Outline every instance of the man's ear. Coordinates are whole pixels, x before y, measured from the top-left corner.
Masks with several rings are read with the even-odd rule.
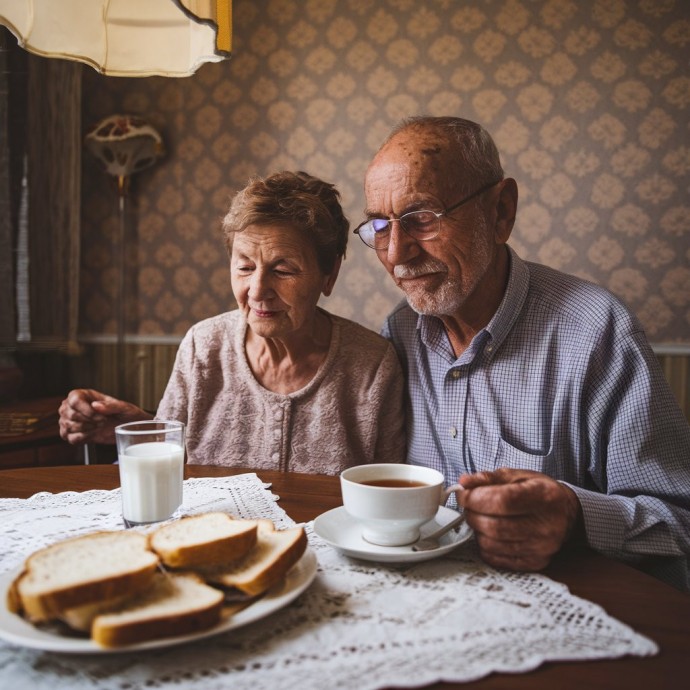
[[[333,269],[330,274],[325,277],[324,284],[322,288],[322,292],[324,296],[329,296],[333,289],[338,276],[339,272],[342,262],[342,256],[339,256],[336,260]]]
[[[518,189],[516,181],[512,178],[507,178],[499,183],[499,187],[498,198],[496,204],[495,237],[497,244],[503,244],[508,241],[514,225],[516,216],[518,200]]]

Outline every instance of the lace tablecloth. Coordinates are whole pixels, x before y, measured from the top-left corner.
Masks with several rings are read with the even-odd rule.
[[[614,619],[598,606],[571,595],[565,587],[541,575],[498,572],[479,561],[470,542],[461,546],[448,557],[405,565],[383,565],[347,559],[318,538],[307,524],[310,545],[318,557],[319,571],[311,587],[288,607],[245,627],[182,646],[130,653],[73,656],[25,649],[0,642],[0,686],[6,688],[135,690],[140,688],[288,690],[293,689],[412,687],[443,680],[462,682],[480,678],[492,672],[520,672],[532,669],[547,661],[593,659],[656,654],[656,644]],[[28,499],[0,499],[0,573],[19,566],[29,553],[57,539],[99,529],[121,529],[119,490],[36,495]],[[245,518],[268,517],[280,528],[294,524],[254,473],[233,477],[186,480],[184,514],[220,509]]]

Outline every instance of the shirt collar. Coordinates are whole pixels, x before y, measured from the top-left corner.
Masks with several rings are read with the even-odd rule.
[[[498,308],[484,330],[490,334],[492,341],[492,353],[498,349],[507,336],[517,320],[527,297],[529,286],[529,270],[526,264],[515,252],[512,248],[508,246],[509,256],[509,274],[507,286],[502,300]]]
[[[509,254],[509,273],[507,287],[498,308],[485,328],[477,333],[467,349],[459,359],[455,357],[441,320],[437,317],[425,315],[417,315],[417,329],[423,342],[433,351],[447,359],[449,363],[465,363],[470,361],[490,343],[490,348],[486,349],[486,356],[490,359],[505,339],[516,321],[526,299],[529,287],[529,270],[526,264],[514,251],[511,247],[507,246]]]

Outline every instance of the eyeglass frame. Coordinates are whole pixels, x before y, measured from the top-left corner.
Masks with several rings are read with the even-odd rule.
[[[484,186],[447,208],[439,212],[426,209],[421,209],[405,213],[398,218],[371,218],[361,223],[353,230],[353,234],[357,234],[366,246],[375,250],[382,250],[387,249],[390,244],[390,238],[387,246],[372,246],[366,242],[360,232],[361,228],[377,220],[385,220],[388,226],[394,221],[398,221],[402,230],[416,241],[423,242],[434,239],[440,234],[441,228],[440,219],[493,187],[503,180],[503,177],[491,183]],[[403,219],[407,216],[419,213],[429,213],[436,216],[438,223],[438,229],[433,235],[423,238],[418,238],[410,234],[406,228]],[[374,230],[374,237],[382,230]]]

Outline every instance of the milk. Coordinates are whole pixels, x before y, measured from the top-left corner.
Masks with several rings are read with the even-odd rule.
[[[127,522],[136,523],[148,523],[168,519],[182,503],[184,449],[177,444],[159,441],[138,443],[127,447],[124,452],[119,454],[119,466],[122,495],[123,515]]]

